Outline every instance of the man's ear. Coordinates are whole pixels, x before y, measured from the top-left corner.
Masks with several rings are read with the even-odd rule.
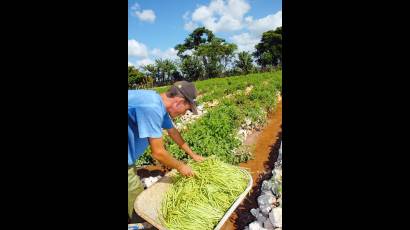
[[[177,104],[179,108],[182,104],[183,106],[185,101],[183,98],[178,98]]]
[[[179,102],[179,106],[183,106],[184,108],[185,104],[185,100],[183,99]]]

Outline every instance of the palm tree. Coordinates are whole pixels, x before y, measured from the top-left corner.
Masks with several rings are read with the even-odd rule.
[[[149,77],[150,77],[156,82],[158,81],[157,77],[158,73],[158,71],[155,65],[151,64],[147,64],[149,65],[142,66],[142,68],[146,73]]]
[[[155,60],[155,65],[157,70],[158,76],[159,81],[157,82],[160,82],[160,85],[164,84],[165,80],[165,71],[164,73],[165,64],[163,59],[160,58]]]
[[[240,68],[242,72],[242,73],[247,74],[252,71],[252,70],[254,67],[252,61],[252,55],[245,51],[241,51],[243,52],[238,53],[238,60],[235,61],[236,67]]]
[[[174,73],[177,69],[176,66],[173,61],[169,59],[164,59],[162,64],[163,64],[162,68],[163,66],[162,72],[163,70],[165,77],[166,75],[166,82],[171,82],[173,81],[172,77],[173,71]]]

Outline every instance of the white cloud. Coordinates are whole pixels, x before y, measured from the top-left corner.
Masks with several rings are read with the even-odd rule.
[[[139,11],[135,11],[136,16],[142,21],[153,22],[155,21],[156,16],[154,11],[149,9],[147,10]]]
[[[255,52],[255,45],[259,43],[263,32],[276,29],[278,27],[282,26],[282,11],[280,10],[274,14],[268,15],[262,18],[256,19],[254,20],[252,16],[245,17],[244,21],[245,21],[248,32],[243,33],[235,35],[230,38],[234,43],[238,45],[238,50],[241,51]]]
[[[148,52],[147,48],[143,43],[139,43],[139,42],[133,39],[132,40],[128,40],[128,56],[134,56],[141,57],[145,58],[148,57]]]
[[[136,65],[140,67],[144,65],[152,64],[156,63],[151,59],[149,58],[146,58],[136,61]]]
[[[154,59],[159,58],[166,59],[170,59],[174,60],[178,58],[177,53],[177,51],[173,48],[168,48],[167,50],[163,51],[157,48],[154,48],[151,52],[152,56],[154,56]]]
[[[228,5],[228,9],[231,15],[235,18],[242,18],[250,9],[250,5],[244,1],[242,0],[229,0]]]
[[[192,15],[192,20],[196,21],[200,21],[205,20],[209,18],[213,15],[213,13],[209,8],[205,6],[202,6],[197,9],[196,9]]]
[[[277,12],[277,13],[266,16],[266,17],[255,20],[254,21],[252,17],[248,17],[244,19],[248,24],[248,28],[249,30],[258,34],[261,34],[266,31],[277,29],[275,28],[282,26],[282,12],[281,10]]]
[[[198,27],[198,24],[197,24],[192,21],[189,22],[185,24],[184,25],[184,29],[188,31],[192,31]]]
[[[177,53],[177,51],[173,48],[169,48],[164,51],[161,50],[157,48],[154,48],[154,49],[147,51],[147,55],[145,56],[137,56],[140,58],[133,62],[129,60],[128,61],[128,65],[131,65],[137,67],[142,67],[142,66],[155,63],[154,59],[169,59],[174,60],[178,58]],[[130,41],[135,41],[136,43],[135,39]]]
[[[249,33],[243,33],[241,34],[235,35],[231,37],[231,39],[238,47],[238,51],[246,51],[251,52],[255,51],[255,45],[260,42],[260,36],[256,36]]]
[[[185,30],[192,30],[195,25],[196,27],[198,23],[215,32],[226,31],[232,31],[239,30],[243,28],[243,16],[250,10],[250,5],[244,0],[212,0],[208,6],[201,5],[193,12],[191,16],[191,20],[188,19],[189,12],[186,12],[183,17],[186,22],[184,26]]]
[[[251,7],[247,0],[213,0],[207,5],[200,5],[194,10],[192,14],[189,11],[184,13],[183,18],[185,22],[184,29],[188,31],[192,31],[199,26],[204,26],[214,32],[227,32],[238,31],[243,29],[248,30],[250,34],[260,35],[267,30],[273,30],[282,25],[282,9],[273,14],[268,15],[262,18],[255,19],[251,16],[244,17]]]

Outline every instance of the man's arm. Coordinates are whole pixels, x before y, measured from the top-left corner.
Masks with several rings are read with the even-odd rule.
[[[186,176],[193,176],[193,172],[191,168],[187,165],[182,162],[177,160],[170,155],[166,150],[163,143],[162,137],[158,138],[149,138],[148,137],[151,148],[152,156],[157,160],[163,164],[169,167],[177,169],[180,173]]]
[[[183,150],[196,161],[201,161],[205,159],[201,156],[193,152],[186,142],[183,139],[178,130],[174,127],[175,128],[167,129],[167,131],[168,133],[175,143],[177,143],[179,147]]]

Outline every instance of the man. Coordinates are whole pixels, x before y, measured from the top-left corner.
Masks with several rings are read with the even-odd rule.
[[[144,152],[150,144],[152,157],[168,167],[178,170],[182,175],[189,176],[193,176],[193,172],[191,168],[182,162],[175,159],[165,149],[162,137],[162,129],[166,129],[170,137],[192,158],[196,161],[202,161],[204,158],[192,151],[188,145],[183,139],[177,129],[174,127],[170,117],[174,118],[183,115],[187,110],[191,110],[195,114],[197,114],[195,99],[196,97],[196,90],[194,84],[186,81],[179,81],[172,85],[168,92],[160,94],[150,90],[129,90],[128,93],[128,213],[131,220],[133,213],[133,206],[137,196],[144,189],[140,180],[136,173],[135,162]]]

